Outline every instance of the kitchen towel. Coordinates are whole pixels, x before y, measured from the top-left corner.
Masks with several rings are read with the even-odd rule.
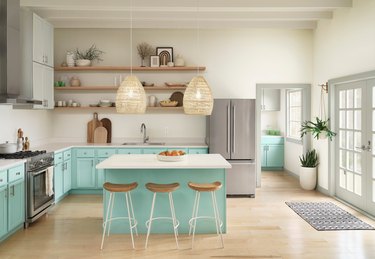
[[[53,187],[53,178],[54,170],[53,166],[47,168],[45,178],[46,176],[45,182],[46,180],[46,195],[51,196],[54,194]]]

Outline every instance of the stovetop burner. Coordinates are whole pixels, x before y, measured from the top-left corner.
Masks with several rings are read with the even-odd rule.
[[[42,151],[36,150],[38,151],[21,151],[13,153],[7,154],[0,154],[0,159],[23,159],[35,156],[46,153],[46,150],[40,150]]]

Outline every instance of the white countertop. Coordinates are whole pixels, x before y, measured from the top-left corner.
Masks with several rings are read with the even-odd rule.
[[[27,161],[24,159],[0,159],[0,170],[5,170],[12,167],[25,163]]]
[[[206,169],[231,168],[231,165],[219,154],[191,154],[187,155],[183,161],[173,162],[166,162],[157,160],[157,155],[151,154],[117,154],[119,155],[114,155],[103,161],[96,166],[97,169],[199,169],[197,168]]]

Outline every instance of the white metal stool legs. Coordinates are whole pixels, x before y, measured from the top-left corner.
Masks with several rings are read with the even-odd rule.
[[[156,196],[156,192],[154,192],[153,197],[153,199],[151,209],[150,217],[148,221],[146,221],[146,226],[148,230],[145,244],[145,248],[147,248],[148,244],[149,235],[150,235],[152,223],[153,220],[162,219],[172,220],[174,232],[176,243],[177,249],[179,249],[178,238],[178,230],[179,222],[176,218],[175,211],[172,194],[171,192],[168,192],[169,202],[170,203],[171,217],[155,217],[154,219],[153,215],[155,204]]]
[[[190,235],[192,231],[192,249],[194,246],[195,235],[196,225],[197,219],[213,219],[215,222],[216,229],[217,235],[220,235],[221,241],[221,246],[223,249],[224,245],[222,233],[222,226],[223,224],[220,218],[219,210],[218,209],[215,191],[211,191],[211,196],[213,209],[214,213],[214,217],[204,216],[198,216],[199,205],[200,199],[200,192],[196,190],[196,195],[193,207],[193,212],[192,217],[189,221],[189,235]]]
[[[107,231],[107,235],[109,236],[111,223],[113,220],[122,219],[128,219],[131,236],[133,250],[135,247],[133,233],[133,229],[134,227],[137,236],[138,236],[137,225],[137,220],[135,219],[133,206],[132,203],[131,196],[130,192],[125,192],[125,202],[127,209],[128,217],[117,217],[113,218],[112,216],[114,204],[115,197],[115,193],[111,192],[110,191],[110,195],[107,208],[106,218],[104,223],[103,224],[104,227],[103,232],[101,245],[101,249],[103,249],[104,242],[106,231]],[[107,229],[107,225],[108,225],[108,229]]]

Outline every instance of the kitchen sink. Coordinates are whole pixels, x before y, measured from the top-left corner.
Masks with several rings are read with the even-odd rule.
[[[139,142],[126,142],[121,145],[132,145],[136,146],[134,145],[146,146],[150,146],[165,145],[165,143],[163,142],[145,142],[147,143]]]

